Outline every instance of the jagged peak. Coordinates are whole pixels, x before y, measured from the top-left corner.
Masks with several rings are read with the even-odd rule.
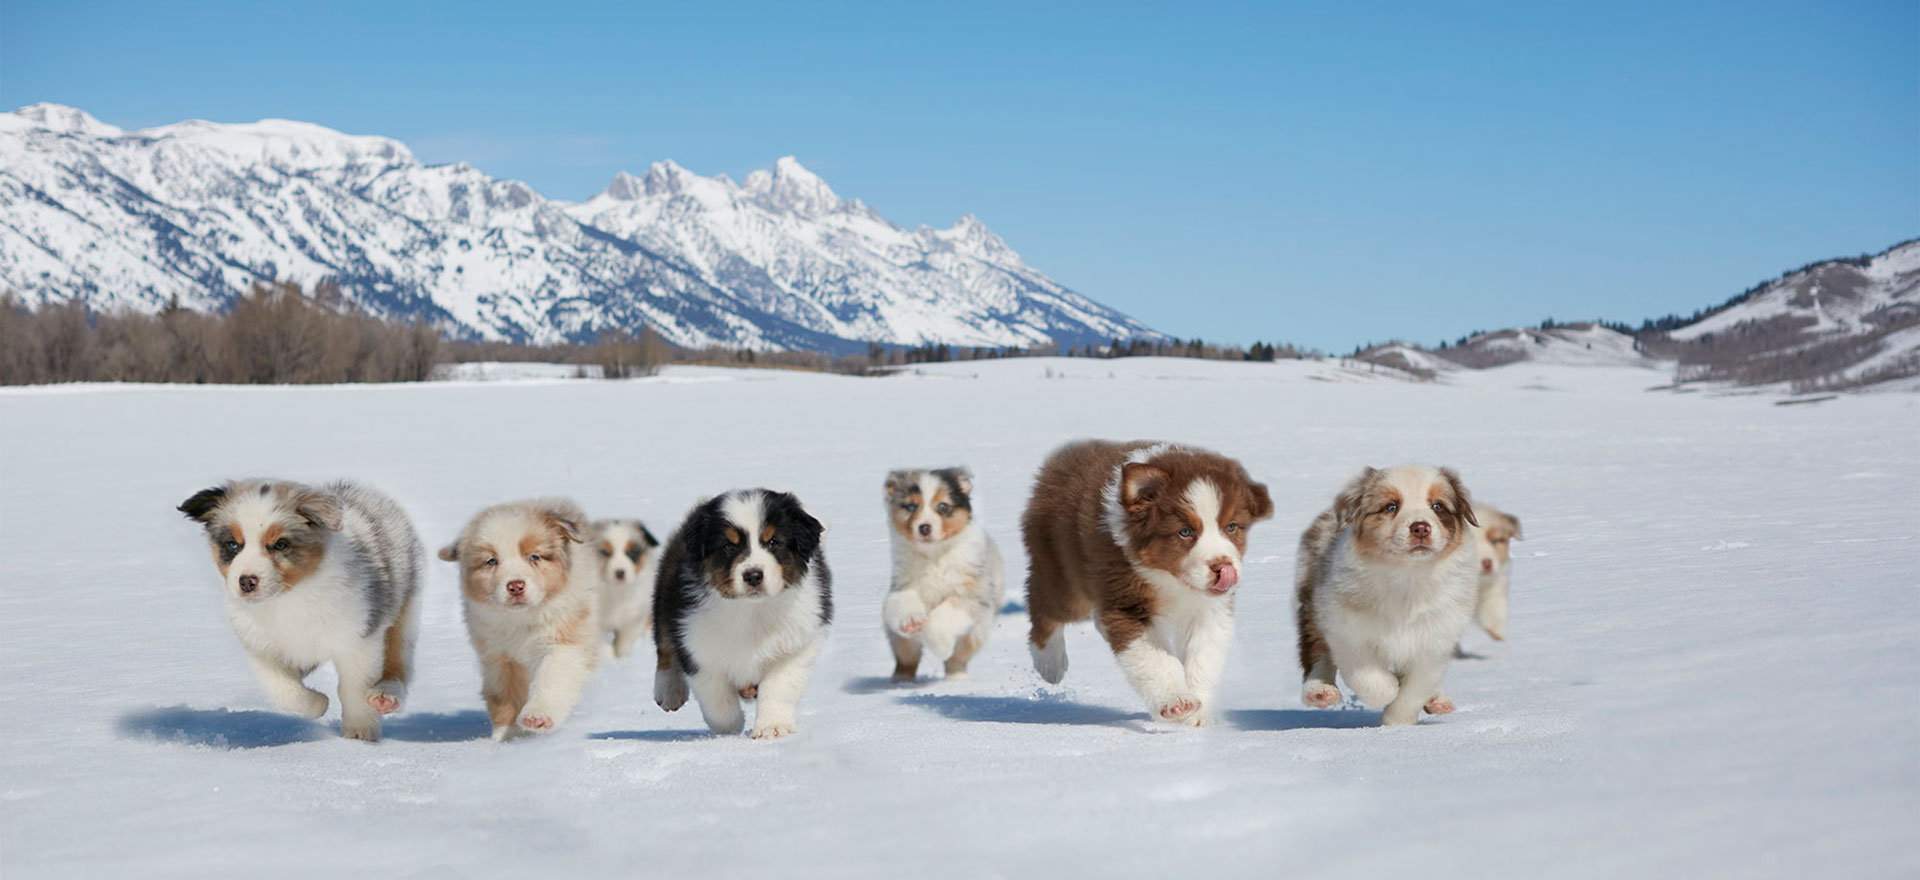
[[[784,156],[777,160],[772,171],[756,170],[747,177],[741,188],[759,204],[770,210],[807,216],[831,212],[841,208],[844,204],[823,179],[806,168],[794,156]]]

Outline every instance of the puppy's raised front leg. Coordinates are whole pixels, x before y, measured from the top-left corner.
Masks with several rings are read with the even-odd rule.
[[[908,637],[917,636],[927,626],[927,608],[919,595],[911,590],[896,590],[889,593],[883,603],[883,624],[889,632]]]
[[[549,731],[564,723],[574,709],[592,672],[597,646],[585,644],[560,644],[552,647],[533,674],[527,702],[518,719],[519,726],[525,730],[540,732]]]
[[[257,679],[274,704],[286,711],[308,718],[319,718],[326,713],[329,703],[325,695],[306,686],[302,680],[305,674],[277,658],[252,651],[246,651],[249,664]]]
[[[338,676],[342,715],[342,736],[371,742],[379,740],[381,731],[380,715],[369,701],[374,685],[381,675],[381,640],[377,638],[357,645],[333,658]]]
[[[797,704],[807,685],[815,661],[820,651],[820,642],[816,642],[779,662],[767,671],[758,687],[758,701],[752,735],[754,739],[774,739],[793,734],[797,729]]]
[[[1328,708],[1341,702],[1341,695],[1336,683],[1337,668],[1330,653],[1317,659],[1313,666],[1306,674],[1302,690],[1302,703],[1312,708]]]

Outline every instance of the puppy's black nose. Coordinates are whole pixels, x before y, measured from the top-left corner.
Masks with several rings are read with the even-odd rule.
[[[514,580],[506,583],[506,588],[510,596],[523,596],[527,587],[523,580]]]
[[[614,577],[616,581],[625,581],[628,576],[627,572],[623,570],[614,571]]]
[[[918,526],[918,531],[921,536],[930,536],[932,533],[932,529],[930,524],[924,523]]]
[[[1424,539],[1430,537],[1432,530],[1432,526],[1428,522],[1422,521],[1417,521],[1410,525],[1410,532],[1414,537]]]
[[[742,579],[749,587],[757,587],[761,586],[764,580],[764,574],[762,570],[758,568],[752,568],[742,572]]]
[[[242,575],[238,581],[241,592],[246,593],[251,593],[256,591],[259,585],[259,578],[254,575]]]

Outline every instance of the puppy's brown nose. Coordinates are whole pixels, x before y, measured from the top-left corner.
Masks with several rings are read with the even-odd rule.
[[[757,587],[761,586],[764,580],[764,575],[761,569],[757,568],[752,568],[742,572],[742,580],[750,587]]]
[[[259,585],[259,578],[254,575],[242,575],[238,581],[239,587],[242,593],[252,593],[256,591]]]
[[[930,536],[932,533],[932,529],[930,524],[923,523],[918,526],[918,533],[922,536]]]
[[[506,584],[507,593],[512,597],[520,597],[524,596],[526,589],[526,583],[522,580],[513,580]]]
[[[1413,537],[1419,539],[1426,539],[1430,537],[1432,532],[1432,528],[1431,524],[1425,521],[1417,521],[1410,525],[1410,532]]]
[[[1482,573],[1492,573],[1494,566],[1493,560],[1487,559],[1483,559],[1481,562],[1481,569]]]

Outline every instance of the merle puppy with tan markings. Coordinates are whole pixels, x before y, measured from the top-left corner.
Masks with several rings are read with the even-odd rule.
[[[1301,700],[1310,707],[1326,708],[1340,702],[1336,673],[1368,705],[1383,706],[1383,725],[1414,724],[1422,710],[1443,715],[1455,707],[1440,687],[1451,653],[1474,611],[1478,590],[1478,565],[1470,529],[1479,523],[1467,490],[1454,470],[1414,464],[1385,469],[1366,468],[1339,493],[1332,508],[1320,514],[1301,537],[1296,570],[1296,612],[1301,666],[1305,674]]]
[[[290,481],[248,478],[199,491],[177,507],[183,514],[204,526],[223,582],[226,613],[260,683],[280,708],[312,719],[326,714],[328,697],[306,686],[303,679],[323,662],[332,661],[338,674],[342,736],[373,742],[381,737],[380,715],[399,711],[406,697],[418,627],[415,599],[423,560],[423,550],[404,511],[391,498],[372,488],[343,480],[316,487]]]
[[[1163,443],[1074,442],[1055,451],[1041,468],[1021,525],[1030,560],[1027,595],[1031,623],[1030,646],[1037,671],[1049,683],[1061,682],[1067,669],[1063,625],[1092,617],[1132,685],[1144,697],[1154,718],[1197,727],[1207,722],[1233,633],[1233,600],[1250,526],[1271,516],[1274,509],[1266,487],[1252,479],[1238,462],[1202,449]]]
[[[547,733],[566,721],[576,706],[599,658],[598,587],[600,556],[584,545],[586,515],[573,501],[563,498],[542,498],[490,506],[473,517],[455,541],[438,551],[442,560],[458,562],[466,625],[482,667],[482,693],[497,742],[518,732]]]
[[[965,678],[970,659],[985,645],[1004,595],[1004,565],[994,542],[972,518],[972,473],[959,467],[930,470],[912,469],[891,471],[884,483],[885,502],[892,527],[892,584],[882,608],[882,623],[896,660],[893,678],[896,682],[914,682],[923,651],[943,666],[947,679]]]
[[[599,592],[600,620],[604,632],[612,634],[611,653],[618,658],[626,658],[640,638],[651,632],[652,600],[657,571],[659,541],[638,519],[608,519],[593,523],[590,528],[592,541],[601,559]]]
[[[820,541],[826,529],[793,495],[764,489],[735,490],[697,505],[664,547],[654,597],[654,627],[657,655],[655,701],[669,712],[679,709],[688,697],[688,676],[706,722],[713,733],[737,734],[744,724],[743,699],[758,700],[752,735],[756,739],[782,738],[797,731],[797,708],[832,619],[831,578]]]

